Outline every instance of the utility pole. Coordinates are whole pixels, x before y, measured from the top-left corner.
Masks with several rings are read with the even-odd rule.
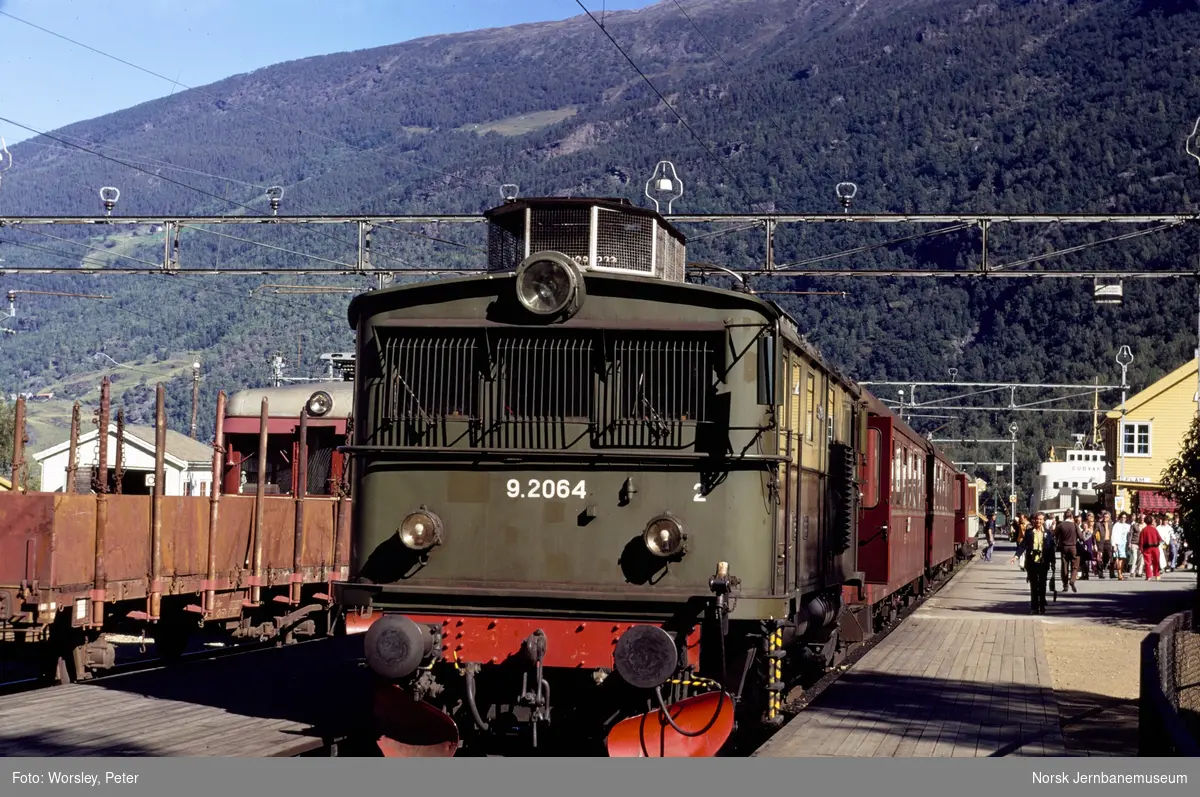
[[[1015,510],[1017,503],[1017,495],[1015,487],[1015,450],[1017,439],[1017,432],[1018,428],[1016,424],[1011,424],[1009,428],[1012,438],[1012,443],[1010,451],[1010,508],[1009,523],[1015,516]]]
[[[192,439],[197,439],[198,409],[200,375],[201,365],[199,361],[194,361],[192,365],[193,375],[192,409],[191,414],[190,435]]]

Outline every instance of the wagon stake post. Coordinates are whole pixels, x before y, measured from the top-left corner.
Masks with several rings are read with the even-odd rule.
[[[102,628],[104,622],[106,580],[105,557],[107,522],[108,472],[107,468],[110,413],[110,382],[108,377],[103,377],[101,385],[101,397],[97,420],[98,432],[98,462],[94,485],[97,495],[94,558],[94,586],[92,594],[92,612],[91,625]]]
[[[115,457],[114,478],[114,485],[115,493],[119,495],[123,493],[122,484],[124,473],[124,452],[125,430],[124,411],[120,408],[117,413],[117,437]]]
[[[152,506],[152,533],[150,601],[148,609],[149,619],[156,621],[161,617],[161,603],[163,499],[165,475],[166,424],[165,401],[165,389],[162,383],[156,385],[155,448],[155,464]]]
[[[17,400],[15,410],[12,458],[12,484],[15,489],[22,493],[26,491],[22,477],[24,462],[25,427],[26,409],[24,396],[19,396]]]
[[[302,560],[305,537],[304,530],[304,502],[307,490],[308,449],[307,445],[308,417],[307,405],[301,411],[299,422],[299,451],[296,466],[295,511],[295,522],[293,564],[289,587],[289,601],[293,606],[300,602],[302,581]]]
[[[68,454],[66,494],[77,494],[77,458],[80,422],[80,404],[78,400],[73,405]]]
[[[261,402],[261,407],[257,459],[257,479],[255,495],[253,532],[254,538],[253,561],[253,573],[251,581],[251,606],[258,606],[261,602],[263,533],[265,502],[265,487],[269,416],[268,398],[264,396]]]
[[[216,593],[216,544],[218,525],[224,442],[224,419],[226,404],[226,393],[222,390],[218,395],[213,450],[210,508],[207,551],[208,555],[207,578],[204,585],[205,594],[202,608],[203,612],[202,616],[205,620],[215,611]]]

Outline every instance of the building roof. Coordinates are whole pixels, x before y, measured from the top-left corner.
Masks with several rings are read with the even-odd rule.
[[[176,431],[167,429],[166,434],[166,451],[187,462],[208,462],[212,460],[213,452],[212,446],[202,443]],[[127,437],[135,437],[143,441],[153,449],[156,436],[154,426],[132,425],[125,425],[125,433]]]
[[[213,451],[211,447],[172,430],[167,430],[165,458],[180,467],[211,462]],[[141,448],[153,455],[155,448],[155,427],[135,425],[126,425],[125,430],[125,444]],[[65,441],[33,455],[34,462],[40,462],[69,448],[69,441]],[[82,445],[95,441],[99,435],[100,430],[96,429],[80,436],[78,443]],[[110,437],[115,437],[117,432],[116,423],[110,423],[109,430]]]
[[[1186,362],[1173,371],[1133,396],[1127,398],[1124,405],[1126,412],[1133,411],[1153,400],[1166,391],[1183,381],[1190,379],[1194,383],[1197,378],[1197,360],[1192,359]],[[1118,406],[1105,415],[1109,418],[1121,418],[1121,407]]]

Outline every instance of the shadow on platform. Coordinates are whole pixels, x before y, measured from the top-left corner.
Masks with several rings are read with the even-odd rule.
[[[893,674],[882,680],[879,674],[850,672],[790,723],[757,754],[772,757],[838,756],[843,757],[1137,756],[1138,712],[1137,700],[1121,700],[1079,691],[1052,690],[1040,685],[956,680]]]
[[[219,731],[227,722],[231,738],[239,733],[239,717],[296,724],[308,730],[282,728],[273,732],[285,736],[295,735],[301,747],[306,738],[323,744],[354,734],[370,716],[370,677],[368,669],[358,666],[363,657],[361,635],[317,640],[290,646],[248,651],[205,661],[183,661],[157,669],[98,679],[94,682],[35,690],[9,698],[15,710],[27,714],[55,702],[54,712],[62,713],[52,693],[71,690],[74,710],[80,718],[79,724],[69,723],[69,732],[45,727],[11,736],[0,727],[0,755],[75,756],[83,755],[162,756],[147,744],[139,744],[137,725],[151,716],[170,719],[173,712],[182,714],[177,724],[199,723]],[[105,694],[121,693],[183,704],[175,706],[149,703],[132,707],[125,703],[117,710],[129,713],[127,727],[88,734],[87,718],[93,717]],[[184,716],[189,706],[206,706],[223,711],[196,719]]]

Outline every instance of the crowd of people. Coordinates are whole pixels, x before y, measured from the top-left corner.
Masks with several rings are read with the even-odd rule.
[[[1076,581],[1090,578],[1124,580],[1128,577],[1161,580],[1162,572],[1198,568],[1195,552],[1190,551],[1176,515],[1120,513],[1114,523],[1109,512],[1103,511],[1097,516],[1090,512],[1078,513],[1068,509],[1057,517],[1048,517],[1042,512],[1036,513],[1031,520],[1022,514],[1012,523],[1011,538],[1017,542],[1017,551],[1011,560],[1026,571],[1031,590],[1031,614],[1045,614],[1047,583],[1057,598],[1056,579],[1061,577],[1062,591],[1078,592]],[[995,537],[994,518],[990,518],[986,527],[985,560],[990,561]]]

